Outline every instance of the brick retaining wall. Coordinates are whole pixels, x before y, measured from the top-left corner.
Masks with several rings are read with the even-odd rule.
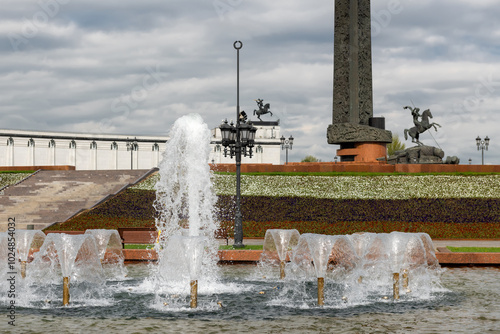
[[[320,162],[316,163],[290,163],[286,165],[258,164],[241,164],[241,172],[246,173],[292,172],[307,172],[311,173],[318,172],[353,172],[376,173],[392,173],[396,172],[403,173],[441,173],[464,172],[500,173],[500,165],[464,165],[434,164],[404,164],[390,165],[382,162],[378,163],[352,163],[344,162],[340,163],[328,162]],[[235,164],[216,164],[211,166],[212,170],[226,172],[235,172],[236,168]]]

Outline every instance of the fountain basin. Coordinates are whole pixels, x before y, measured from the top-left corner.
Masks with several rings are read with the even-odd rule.
[[[313,291],[309,305],[293,301],[280,302],[279,295],[284,285],[255,276],[255,267],[246,265],[220,266],[222,286],[214,287],[218,298],[211,301],[201,285],[198,310],[190,310],[188,300],[184,300],[185,308],[175,309],[165,306],[158,308],[150,307],[155,295],[146,282],[150,269],[146,263],[126,265],[130,276],[119,284],[107,283],[104,288],[110,292],[110,296],[102,299],[90,300],[83,305],[70,304],[69,309],[58,306],[53,302],[47,305],[42,298],[38,305],[19,307],[15,330],[22,332],[49,332],[57,328],[62,333],[72,333],[75,329],[113,333],[136,332],[147,327],[156,332],[185,332],[186,328],[193,332],[210,332],[214,333],[227,331],[260,333],[272,331],[289,333],[328,332],[333,328],[341,332],[399,332],[403,323],[407,332],[460,332],[481,333],[496,330],[500,319],[500,310],[494,307],[497,303],[497,292],[500,287],[498,268],[450,268],[444,271],[441,279],[445,290],[435,292],[431,299],[398,302],[388,301],[382,299],[365,304],[345,304],[339,299],[337,303],[319,307],[315,306]],[[13,331],[3,320],[0,324],[0,332]],[[2,307],[0,315],[6,315],[6,309]],[[217,301],[221,301],[222,307],[218,306]],[[314,287],[312,283],[305,288]]]

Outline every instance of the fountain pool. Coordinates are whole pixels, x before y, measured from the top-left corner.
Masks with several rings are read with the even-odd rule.
[[[443,289],[432,292],[428,298],[402,301],[380,300],[357,304],[338,302],[319,307],[315,303],[315,282],[307,283],[304,289],[309,292],[309,301],[286,300],[281,294],[287,282],[265,279],[259,276],[258,267],[247,265],[219,266],[220,285],[208,289],[201,286],[197,309],[189,308],[188,295],[183,296],[185,307],[173,308],[166,306],[162,309],[155,306],[154,286],[148,281],[152,268],[146,264],[127,265],[129,275],[125,279],[105,283],[103,297],[64,307],[56,305],[17,307],[15,332],[7,323],[5,301],[4,299],[0,311],[0,332],[47,333],[57,328],[59,333],[85,333],[101,331],[108,333],[150,332],[155,333],[201,332],[214,333],[232,331],[240,333],[263,333],[348,332],[370,333],[377,332],[388,332],[437,333],[442,332],[481,333],[498,330],[500,321],[500,269],[491,267],[479,268],[444,268],[441,278]],[[219,300],[224,307],[218,306]]]

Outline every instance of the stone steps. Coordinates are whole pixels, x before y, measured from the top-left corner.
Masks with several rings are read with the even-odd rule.
[[[0,232],[6,231],[8,218],[16,218],[16,228],[25,229],[27,225],[34,225],[34,229],[41,229],[56,222],[62,222],[83,209],[89,209],[107,196],[116,193],[123,188],[135,182],[153,170],[120,170],[98,171],[57,171],[39,171],[19,184],[5,188],[0,198]]]

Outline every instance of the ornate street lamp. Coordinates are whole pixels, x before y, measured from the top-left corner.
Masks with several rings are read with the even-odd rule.
[[[242,154],[251,158],[253,153],[252,149],[254,145],[255,135],[257,128],[253,127],[250,122],[246,122],[246,114],[244,111],[240,112],[239,97],[239,51],[243,45],[241,41],[237,41],[232,45],[237,51],[237,97],[236,120],[236,125],[232,121],[228,124],[227,119],[220,125],[220,129],[222,137],[222,144],[224,147],[224,156],[235,157],[236,167],[236,207],[234,231],[234,248],[244,248],[243,239],[242,216],[241,211],[241,158]]]
[[[285,139],[285,138],[283,135],[281,138],[280,137],[282,150],[285,149],[286,149],[286,164],[288,164],[288,149],[292,150],[292,147],[294,138],[290,135],[289,139]]]
[[[485,148],[487,151],[488,149],[490,138],[489,139],[487,135],[483,141],[479,136],[476,139],[477,149],[482,151],[482,165],[484,165],[484,152]]]

